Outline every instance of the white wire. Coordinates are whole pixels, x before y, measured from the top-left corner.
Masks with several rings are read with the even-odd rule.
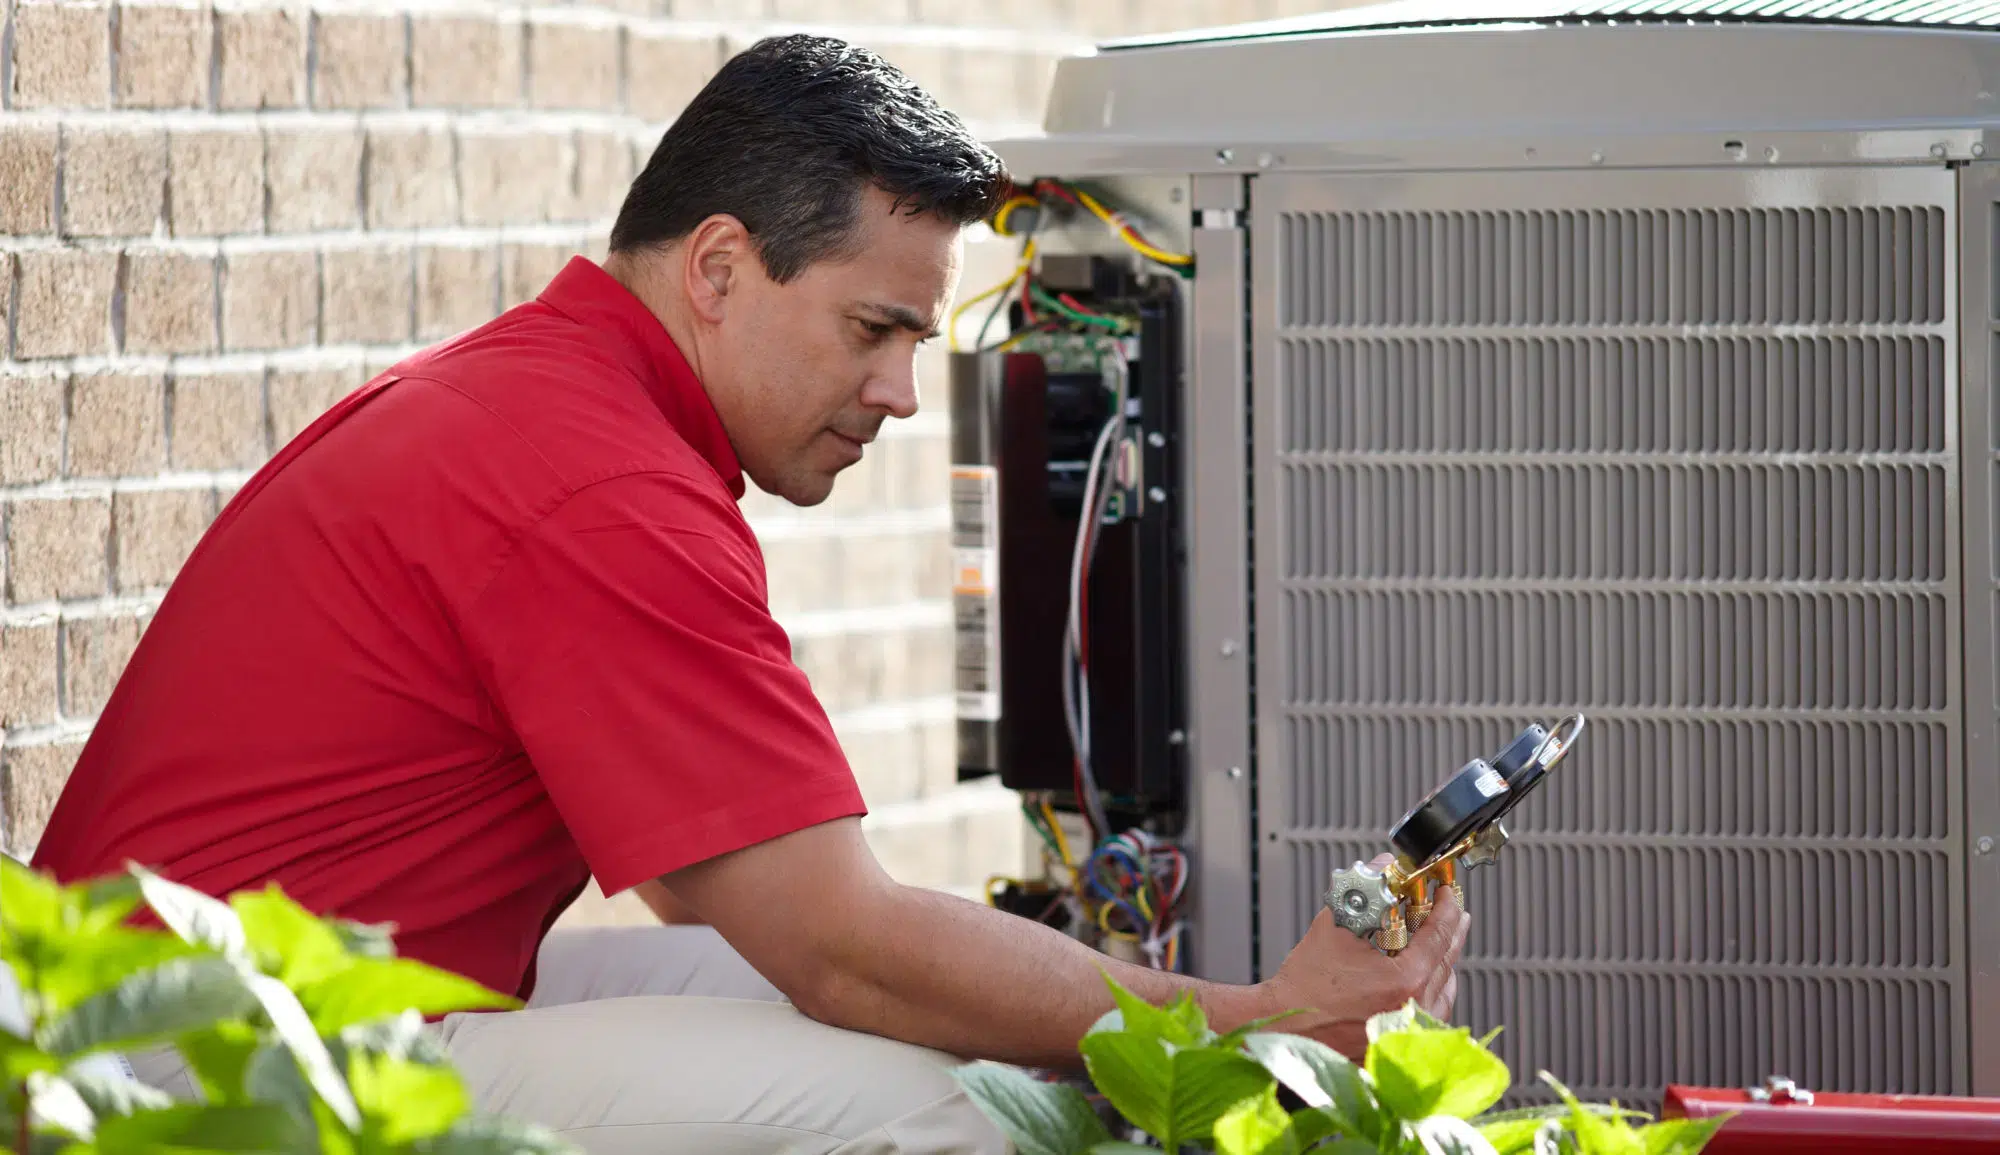
[[[1083,670],[1080,608],[1087,577],[1083,563],[1085,556],[1095,559],[1095,546],[1109,492],[1098,493],[1102,470],[1112,447],[1122,442],[1129,385],[1129,367],[1121,342],[1114,337],[1108,341],[1116,365],[1113,409],[1093,450],[1087,473],[1078,533],[1073,551],[1070,578],[1070,600],[1063,672],[1065,715],[1084,786],[1082,801],[1100,839],[1111,833],[1097,786],[1091,757],[1088,676]]]

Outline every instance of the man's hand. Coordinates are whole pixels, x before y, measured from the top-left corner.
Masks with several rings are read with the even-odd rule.
[[[1271,1029],[1313,1037],[1359,1062],[1367,1050],[1366,1019],[1376,1013],[1398,1009],[1411,1000],[1438,1019],[1449,1019],[1457,994],[1455,967],[1470,928],[1470,919],[1446,893],[1406,948],[1392,960],[1337,923],[1324,908],[1319,910],[1306,935],[1272,978],[1262,984],[1268,998],[1281,1007],[1311,1009],[1273,1025]]]
[[[1078,1068],[1078,1041],[1112,1004],[1104,974],[1155,1005],[1190,991],[1218,1032],[1287,1011],[1306,1011],[1271,1028],[1311,1036],[1360,1058],[1368,1016],[1398,1008],[1412,998],[1443,1018],[1456,995],[1452,972],[1469,921],[1446,901],[1400,956],[1392,960],[1337,926],[1323,910],[1275,977],[1253,987],[1215,983],[1116,961],[1043,924],[941,893],[897,884],[882,870],[853,818],[800,830],[678,871],[660,880],[698,917],[706,921],[804,1013],[821,1022],[939,1049],[958,1056],[1053,1068]]]

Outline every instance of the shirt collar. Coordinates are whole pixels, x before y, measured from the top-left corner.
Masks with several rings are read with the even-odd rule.
[[[543,304],[611,338],[610,350],[640,378],[655,403],[685,441],[709,462],[736,500],[741,500],[747,490],[740,463],[705,388],[662,323],[626,287],[589,258],[577,254],[536,298]]]

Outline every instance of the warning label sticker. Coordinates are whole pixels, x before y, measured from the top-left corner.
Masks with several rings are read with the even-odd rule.
[[[952,468],[951,487],[957,715],[962,719],[992,721],[1000,717],[999,666],[998,472],[991,466],[961,465]]]

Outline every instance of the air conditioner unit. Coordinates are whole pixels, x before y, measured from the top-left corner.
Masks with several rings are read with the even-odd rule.
[[[1553,1070],[1587,1097],[1651,1102],[1668,1082],[1747,1086],[1778,1073],[1823,1090],[2000,1095],[2000,682],[1996,682],[1996,220],[2000,220],[2000,3],[1494,3],[1401,3],[1285,22],[1110,44],[1058,67],[1042,135],[996,144],[1023,186],[1045,177],[1091,198],[1029,205],[1040,266],[1079,311],[1126,301],[1130,447],[1103,530],[1121,559],[1088,578],[1091,609],[1119,635],[1091,672],[1107,803],[1177,832],[1192,859],[1186,970],[1237,982],[1270,974],[1315,915],[1329,870],[1386,849],[1385,830],[1433,784],[1531,722],[1586,712],[1586,741],[1513,820],[1512,859],[1474,878],[1459,1018],[1477,1028],[1507,1025],[1497,1045],[1518,1070]],[[1103,412],[1076,413],[1072,385],[1104,367],[1034,356],[1032,339],[953,361],[961,549],[961,769],[1074,801],[1059,679],[1080,447]],[[1130,223],[1180,268],[1137,254],[1091,205]]]

